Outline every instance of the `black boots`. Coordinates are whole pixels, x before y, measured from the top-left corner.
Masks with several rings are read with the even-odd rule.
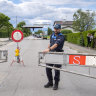
[[[57,83],[55,82],[54,87],[52,82],[49,82],[45,85],[43,86],[46,88],[48,88],[53,86],[53,90],[58,90],[58,81]]]
[[[54,90],[58,90],[58,84],[54,84],[53,89]]]
[[[58,82],[56,80],[55,83],[53,87],[53,90],[58,90]]]
[[[49,82],[45,85],[43,86],[46,88],[48,88],[53,86],[53,83],[51,82]]]

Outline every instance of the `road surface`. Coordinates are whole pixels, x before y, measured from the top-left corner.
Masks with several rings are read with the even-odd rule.
[[[67,73],[61,72],[61,80],[59,85],[59,89],[56,91],[52,90],[52,88],[47,88],[49,89],[44,88],[44,84],[48,83],[47,82],[47,78],[45,72],[45,68],[43,67],[38,66],[38,52],[40,52],[46,48],[49,42],[49,40],[37,40],[32,38],[34,37],[29,37],[23,40],[23,41],[19,43],[21,50],[20,48],[21,55],[23,59],[25,66],[24,68],[22,64],[20,64],[14,63],[13,66],[10,66],[11,63],[14,57],[15,52],[14,51],[16,48],[16,43],[13,42],[8,44],[8,45],[3,46],[2,49],[8,49],[8,62],[4,63],[0,63],[0,96],[96,96],[96,79],[93,79],[81,76],[71,74]],[[68,67],[68,70],[75,70],[79,71],[83,73],[83,72],[87,73],[86,68]],[[77,53],[77,51],[75,50],[70,49],[68,46],[64,46],[65,53]],[[94,70],[93,68],[94,73],[96,72],[94,67]]]

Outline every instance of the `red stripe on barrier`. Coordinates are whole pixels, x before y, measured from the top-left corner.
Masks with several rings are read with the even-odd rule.
[[[69,55],[69,64],[76,64],[81,65],[85,65],[86,57],[87,56],[74,55]]]

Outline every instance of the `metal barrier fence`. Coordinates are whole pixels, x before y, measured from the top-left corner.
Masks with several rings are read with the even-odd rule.
[[[8,51],[6,50],[0,50],[0,63],[5,62],[7,62],[8,56]]]
[[[39,52],[39,56],[38,63],[39,66],[46,67],[58,70],[65,72],[66,72],[78,75],[92,78],[96,79],[96,55],[94,54],[81,53],[75,54],[69,54],[61,52],[52,52],[46,53],[44,54],[43,52]],[[52,64],[58,64],[62,65],[62,68],[58,68],[45,65],[47,64],[45,63]]]

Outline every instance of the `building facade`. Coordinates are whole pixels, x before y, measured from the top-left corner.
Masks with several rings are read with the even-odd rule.
[[[64,29],[71,30],[74,34],[75,32],[72,26],[73,26],[73,21],[56,21],[55,20],[54,25],[57,24],[61,24],[61,29]]]

